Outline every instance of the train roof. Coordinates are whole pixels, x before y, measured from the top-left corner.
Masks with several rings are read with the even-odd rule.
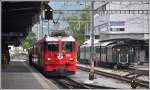
[[[91,43],[91,39],[89,39],[83,43],[85,44],[83,45],[90,45]],[[99,41],[100,40],[94,39],[94,44],[98,43]]]
[[[95,45],[96,46],[107,46],[111,44],[112,43],[114,42],[110,41],[107,41],[109,42],[100,42]]]
[[[60,41],[58,40],[65,41],[69,41],[67,42],[71,41],[69,42],[74,42],[75,40],[76,39],[71,36],[64,37],[60,36],[57,37],[46,37],[46,41]]]
[[[114,42],[110,41],[107,41],[109,42],[100,42],[94,43],[94,46],[106,46]],[[85,44],[80,47],[87,47],[91,46],[90,42],[89,44]]]
[[[101,42],[99,41],[98,43],[94,43],[94,46],[102,46],[113,47],[119,45],[131,45],[127,42],[123,41],[105,41]],[[92,45],[90,44],[85,44],[80,47],[88,47]]]

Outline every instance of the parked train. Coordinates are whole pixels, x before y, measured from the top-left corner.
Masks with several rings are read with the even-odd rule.
[[[78,50],[78,45],[75,39],[71,36],[69,36],[62,32],[53,32],[51,36],[47,36],[40,40],[30,49],[29,50],[29,63],[39,69],[46,75],[51,76],[64,76],[74,74],[76,71],[76,67],[77,57],[76,57]]]
[[[121,68],[128,68],[129,64],[134,60],[134,56],[135,52],[134,51],[134,47],[129,44],[122,41],[112,42],[114,41],[107,41],[103,42],[99,42],[94,44],[94,57],[93,57],[95,64],[95,66],[102,66],[114,68],[114,67]],[[79,62],[83,64],[89,64],[90,54],[91,54],[90,49],[91,45],[89,44],[85,44],[81,46],[80,47],[78,54],[78,59],[79,57],[78,62]]]

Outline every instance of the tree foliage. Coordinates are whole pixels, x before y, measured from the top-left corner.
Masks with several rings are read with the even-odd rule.
[[[28,49],[30,47],[35,44],[36,40],[37,40],[36,35],[34,32],[30,32],[23,42],[22,41],[22,46],[24,49]]]
[[[68,24],[69,25],[67,29],[72,35],[72,37],[73,35],[81,46],[85,40],[84,35],[85,26],[87,25],[90,20],[90,9],[89,11],[90,7],[91,6],[89,6],[85,8],[80,14],[75,16],[76,15],[72,16],[66,17]],[[74,20],[77,22],[72,22]]]
[[[27,41],[23,41],[22,47],[25,49],[28,49],[30,46],[29,42]]]

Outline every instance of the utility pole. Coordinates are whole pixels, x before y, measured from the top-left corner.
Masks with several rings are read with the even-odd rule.
[[[43,36],[43,18],[42,20],[42,38]]]
[[[89,75],[89,80],[93,80],[94,78],[94,57],[93,59],[94,55],[94,1],[91,1],[91,26],[90,24],[91,28],[90,27],[91,31],[91,46],[90,51],[91,51],[90,55],[91,53],[90,58],[90,65],[91,67]]]
[[[44,12],[45,14],[44,9],[44,2],[41,3],[41,7],[42,15],[41,20],[42,26],[41,24],[42,28],[42,38],[43,36],[43,20],[45,16]]]

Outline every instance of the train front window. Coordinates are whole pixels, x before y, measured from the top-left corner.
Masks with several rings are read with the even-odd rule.
[[[63,52],[71,52],[75,51],[75,42],[62,42],[62,48]]]
[[[48,43],[47,46],[47,50],[50,52],[58,52],[58,43]]]

